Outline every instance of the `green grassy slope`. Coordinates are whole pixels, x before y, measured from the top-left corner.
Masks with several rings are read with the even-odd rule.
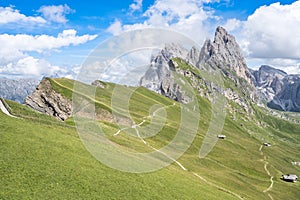
[[[107,167],[92,157],[82,144],[73,125],[72,117],[65,122],[59,122],[52,118],[35,112],[23,106],[13,102],[7,101],[11,108],[12,113],[22,118],[20,119],[10,118],[0,112],[0,130],[1,138],[0,142],[1,158],[0,168],[1,176],[0,199],[91,199],[242,199],[298,199],[300,192],[300,183],[285,183],[280,178],[283,173],[294,173],[300,175],[300,167],[292,165],[291,161],[300,161],[300,125],[295,124],[266,115],[260,108],[256,108],[255,116],[246,116],[242,111],[232,114],[228,112],[223,132],[228,139],[219,141],[210,154],[201,160],[198,156],[200,148],[207,130],[211,115],[210,104],[206,99],[198,97],[199,107],[201,118],[198,132],[192,144],[179,161],[188,171],[182,170],[175,162],[168,167],[155,172],[143,174],[134,174],[121,172]],[[130,100],[130,113],[137,125],[145,118],[145,122],[141,127],[145,126],[150,123],[149,112],[154,104],[169,106],[166,111],[168,117],[165,125],[158,135],[145,139],[148,143],[157,148],[164,146],[174,137],[180,120],[179,104],[173,101],[142,88],[128,88],[136,90]],[[112,135],[119,130],[117,125],[105,118],[99,122],[111,140],[134,151],[145,152],[152,151],[138,138],[129,137],[125,132],[121,132],[116,138]],[[97,88],[95,104],[97,113],[106,113],[111,111],[110,101],[115,84],[105,83],[106,88]],[[49,79],[54,89],[68,98],[72,98],[73,81],[66,79]],[[260,148],[263,142],[272,142],[272,147],[264,147]],[[273,187],[268,190],[272,175]],[[240,109],[236,104],[230,103],[233,108]]]
[[[0,129],[1,139],[0,143],[1,155],[1,162],[0,167],[1,175],[0,198],[3,199],[113,199],[197,199],[200,197],[204,199],[217,199],[221,196],[225,199],[235,199],[230,195],[214,189],[214,188],[205,184],[201,184],[192,174],[186,173],[176,166],[171,166],[153,173],[141,174],[124,173],[105,166],[95,159],[87,152],[77,134],[75,128],[66,126],[54,126],[46,121],[38,120],[40,114],[32,115],[33,113],[22,106],[12,102],[9,103],[12,109],[25,115],[33,116],[32,118],[16,119],[8,117],[0,112]]]

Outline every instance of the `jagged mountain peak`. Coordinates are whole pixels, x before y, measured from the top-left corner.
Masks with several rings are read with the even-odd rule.
[[[258,102],[259,99],[267,103],[268,107],[286,111],[300,111],[300,79],[299,75],[289,75],[285,72],[267,65],[263,65],[257,70],[249,70],[240,48],[234,36],[230,34],[222,27],[217,27],[215,34],[214,40],[207,39],[200,50],[194,46],[188,51],[182,46],[175,43],[167,44],[157,55],[153,57],[150,68],[141,79],[140,85],[164,95],[175,99],[179,96],[184,96],[170,74],[170,70],[176,71],[177,62],[173,62],[173,58],[178,58],[194,67],[208,71],[216,69],[220,69],[224,75],[233,81],[238,86],[241,93],[245,95],[244,99],[250,99],[254,102]],[[236,98],[237,95],[231,93],[235,91],[225,91],[224,95],[229,98],[234,97],[239,102],[244,105],[240,97]],[[189,101],[186,97],[183,101]],[[184,71],[178,72],[184,74]]]
[[[245,60],[242,54],[242,52],[238,44],[235,39],[235,37],[231,35],[222,27],[217,27],[215,35],[214,41],[206,40],[201,50],[200,57],[200,62],[198,63],[205,64],[209,64],[213,68],[218,68],[222,70],[231,70],[235,72],[237,76],[242,78],[246,80],[251,86],[254,86],[251,76],[251,74],[248,68]],[[232,75],[230,78],[235,79]],[[226,74],[229,75],[231,74]]]
[[[200,55],[200,51],[197,47],[193,46],[190,51],[189,51],[187,55],[187,59],[189,63],[195,66],[197,66],[199,61]]]
[[[240,97],[232,91],[225,92],[222,88],[220,92],[223,90],[225,96],[229,98],[233,98],[241,104],[247,110],[245,101],[241,100],[241,98],[255,100],[256,96],[252,76],[247,67],[245,60],[237,43],[232,35],[228,34],[224,28],[218,27],[216,30],[214,41],[207,39],[200,51],[195,45],[188,51],[181,46],[176,44],[167,44],[165,48],[160,51],[152,60],[151,65],[143,77],[141,78],[140,85],[171,98],[176,99],[182,102],[187,102],[190,100],[185,95],[179,86],[175,82],[170,71],[175,71],[180,74],[192,74],[192,73],[180,68],[175,67],[184,63],[188,64],[192,67],[196,67],[203,70],[209,71],[217,69],[220,69],[224,75],[231,79],[235,84],[241,86],[241,92],[246,97]],[[179,63],[174,62],[174,58],[178,58],[182,61]],[[197,78],[196,76],[191,78],[195,81]],[[204,91],[199,91],[199,93],[207,93]],[[197,87],[198,82],[193,84]],[[212,91],[212,88],[207,89]],[[205,83],[204,84],[209,85],[209,83]],[[179,97],[185,97],[183,98],[177,98]]]
[[[236,42],[234,36],[230,35],[226,30],[226,29],[220,26],[216,28],[215,34],[214,43],[219,44],[225,44],[229,42]]]

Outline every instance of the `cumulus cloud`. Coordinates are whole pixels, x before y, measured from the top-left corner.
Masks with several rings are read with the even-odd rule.
[[[257,69],[260,65],[265,64],[281,69],[291,74],[300,73],[299,67],[300,63],[300,37],[299,33],[300,21],[300,1],[295,1],[294,3],[283,5],[279,3],[274,3],[269,5],[265,5],[260,7],[244,21],[242,21],[235,19],[228,19],[224,26],[226,28],[230,31],[234,32],[246,58],[248,66]]]
[[[289,73],[294,73],[299,72],[300,54],[300,38],[298,27],[300,27],[300,1],[296,1],[290,4],[285,4],[275,3],[263,6],[259,8],[244,21],[241,21],[235,18],[229,19],[224,23],[222,23],[222,18],[215,15],[213,9],[207,9],[205,3],[220,2],[229,2],[226,0],[156,0],[141,16],[144,20],[141,22],[133,24],[123,24],[120,20],[116,19],[107,30],[115,36],[123,32],[133,30],[152,27],[161,28],[166,28],[180,32],[190,37],[200,45],[203,45],[203,40],[210,36],[210,32],[214,23],[217,25],[222,24],[230,32],[235,35],[241,47],[250,67],[257,67],[263,64],[268,64],[278,68],[283,69]],[[138,4],[136,0],[130,9],[137,8]]]
[[[300,59],[300,39],[299,35],[300,19],[300,1],[297,1],[289,5],[282,5],[279,3],[275,3],[268,6],[263,6],[259,8],[250,16],[244,24],[243,32],[245,38],[249,40],[248,49],[251,57],[270,58],[287,58]]]
[[[0,41],[1,45],[0,50],[0,74],[16,74],[29,75],[36,76],[44,74],[51,74],[55,73],[64,74],[66,70],[57,66],[52,65],[44,59],[36,58],[28,54],[34,52],[39,54],[51,51],[72,45],[77,45],[85,43],[96,38],[98,35],[84,35],[78,36],[76,31],[72,29],[68,30],[65,30],[58,34],[57,37],[46,35],[36,35],[36,36],[24,34],[11,35],[7,34],[0,34]]]
[[[134,0],[133,2],[135,3],[130,4],[129,9],[130,7],[131,12],[133,12],[138,11],[142,9],[142,0]]]
[[[38,59],[31,56],[27,56],[18,60],[14,63],[9,63],[5,66],[1,66],[0,73],[0,74],[15,75],[20,75],[33,76],[40,76],[46,74],[54,74],[59,73],[61,74],[66,72],[66,70],[64,70],[57,66],[52,66],[50,63],[43,59]]]
[[[227,20],[227,21],[223,26],[226,30],[230,32],[231,31],[235,30],[241,27],[242,23],[241,21],[235,18],[231,19]]]
[[[167,43],[175,42],[188,48],[195,45],[202,46],[204,40],[209,37],[211,26],[207,26],[207,21],[215,18],[213,11],[204,8],[204,4],[219,1],[217,0],[156,0],[141,16],[144,20],[138,23],[132,24],[123,24],[120,20],[116,19],[106,30],[114,35],[118,35],[124,32],[140,29],[140,32],[135,32],[134,35],[127,40],[118,45],[118,49],[125,49],[129,46],[133,49],[137,48],[140,52],[142,47],[153,47],[162,48]],[[122,80],[126,84],[132,84],[136,83],[132,77],[138,77],[138,74],[142,72],[144,66],[148,67],[147,64],[135,66],[134,70],[122,67],[121,63],[126,65],[124,66],[130,66],[127,59],[131,60],[127,57],[121,61],[123,62],[115,62],[110,68],[114,73],[105,73],[105,77],[103,79],[117,82]],[[152,53],[147,54],[143,52],[142,56],[149,59],[145,63],[149,64]],[[130,73],[131,80],[125,80],[125,78],[120,79],[125,73]],[[145,29],[146,33],[141,30],[145,28],[161,28],[156,30],[160,33],[158,35],[156,31],[151,32],[152,29]],[[138,53],[133,54],[135,60],[138,61]],[[182,37],[183,34],[186,37]],[[190,41],[187,44],[186,41]],[[112,69],[118,69],[117,71]]]
[[[66,14],[69,14],[75,12],[75,10],[71,9],[68,5],[64,4],[65,5],[61,5],[55,6],[56,5],[47,6],[43,6],[37,11],[40,13],[48,20],[53,22],[62,23],[67,23]]]
[[[123,27],[122,29],[122,22],[121,24],[120,20],[116,19],[107,29],[107,31],[113,34],[114,35],[119,35],[122,31]]]
[[[57,37],[46,35],[36,35],[36,36],[24,34],[11,35],[7,34],[1,34],[0,37],[1,48],[0,49],[0,58],[8,56],[12,53],[14,54],[18,54],[21,52],[36,52],[41,53],[44,51],[49,50],[58,49],[62,47],[73,45],[77,45],[85,43],[88,41],[95,39],[97,35],[87,35],[78,36],[76,30],[72,29],[68,29],[70,30],[65,30],[59,33]]]
[[[19,10],[17,10],[12,7],[0,7],[0,26],[1,24],[14,23],[37,23],[42,24],[46,23],[46,20],[43,18],[39,16],[27,16],[23,14],[21,14]]]
[[[204,9],[203,3],[208,3],[218,1],[216,0],[156,0],[153,5],[148,8],[142,15],[145,19],[143,22],[134,24],[123,24],[117,20],[106,30],[115,35],[119,34],[124,31],[126,31],[138,29],[151,27],[162,28],[168,28],[182,33],[193,38],[196,42],[201,43],[208,37],[210,27],[206,26],[205,22],[211,18],[214,18],[213,13],[210,9],[210,11]]]

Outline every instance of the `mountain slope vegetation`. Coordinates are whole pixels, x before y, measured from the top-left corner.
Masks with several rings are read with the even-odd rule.
[[[197,100],[199,105],[200,119],[198,131],[192,143],[188,149],[176,162],[165,168],[154,172],[138,174],[122,172],[108,167],[95,159],[85,148],[77,134],[73,116],[64,122],[58,121],[52,117],[38,113],[24,106],[12,101],[6,101],[10,108],[10,112],[20,118],[12,118],[0,113],[1,186],[0,193],[1,199],[124,199],[293,199],[297,200],[300,194],[300,183],[288,183],[281,180],[281,175],[287,173],[300,174],[300,166],[292,165],[291,161],[300,161],[300,125],[271,116],[262,108],[252,105],[255,112],[250,116],[235,102],[229,101],[225,123],[222,133],[227,136],[225,140],[220,140],[209,154],[203,158],[199,159],[199,150],[209,126],[212,108],[210,102],[206,99],[197,94]],[[144,139],[149,145],[145,144],[139,137],[131,137],[132,130],[117,132],[121,129],[113,119],[112,110],[119,111],[111,106],[111,99],[116,84],[100,82],[103,87],[99,87],[82,84],[85,88],[93,87],[96,91],[96,96],[84,96],[95,104],[96,118],[109,139],[121,146],[132,151],[145,152],[153,151],[149,146],[159,149],[168,143],[174,137],[180,122],[180,103],[148,90],[142,87],[137,88],[122,86],[124,90],[134,91],[130,99],[129,112],[135,124],[141,124],[140,129],[151,122],[150,114],[157,111],[160,118],[164,115],[154,105],[164,107],[167,116],[165,125],[155,136]],[[74,80],[62,79],[49,79],[53,89],[68,99],[72,99]],[[122,125],[131,127],[133,122],[129,120],[124,116]],[[269,147],[263,146],[263,142],[269,142],[273,145]]]

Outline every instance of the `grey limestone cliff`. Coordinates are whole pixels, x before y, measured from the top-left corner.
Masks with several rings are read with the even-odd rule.
[[[266,102],[269,107],[279,110],[285,111],[289,111],[300,112],[300,75],[289,75],[283,71],[274,68],[266,65],[262,65],[258,71],[252,71],[253,79],[256,86],[261,99]]]
[[[251,74],[247,66],[241,50],[239,46],[234,37],[227,32],[224,28],[220,27],[216,29],[214,41],[206,40],[201,50],[199,59],[197,63],[196,63],[198,67],[203,67],[207,65],[212,68],[218,68],[222,70],[225,74],[240,84],[241,84],[234,76],[233,74],[229,73],[231,71],[235,73],[237,77],[242,78],[247,81],[250,86],[254,86]]]
[[[249,112],[245,98],[246,99],[256,100],[256,94],[252,77],[250,72],[247,67],[245,60],[237,43],[232,35],[228,34],[224,28],[218,27],[216,30],[214,41],[206,40],[206,41],[200,51],[197,47],[193,47],[188,51],[181,46],[176,44],[168,44],[164,49],[159,52],[157,56],[153,57],[150,67],[140,81],[140,85],[180,102],[187,103],[191,98],[186,94],[175,80],[174,73],[180,74],[191,79],[194,88],[197,88],[200,94],[211,93],[211,91],[216,90],[225,95],[229,99],[234,101],[244,107]],[[237,85],[241,86],[243,97],[239,94],[231,90],[226,90],[222,88],[218,88],[197,76],[191,71],[178,68],[178,63],[174,62],[174,58],[179,58],[183,63],[187,63],[192,67],[210,72],[219,68],[223,75],[230,78]],[[199,84],[205,85],[206,89],[202,90]]]

